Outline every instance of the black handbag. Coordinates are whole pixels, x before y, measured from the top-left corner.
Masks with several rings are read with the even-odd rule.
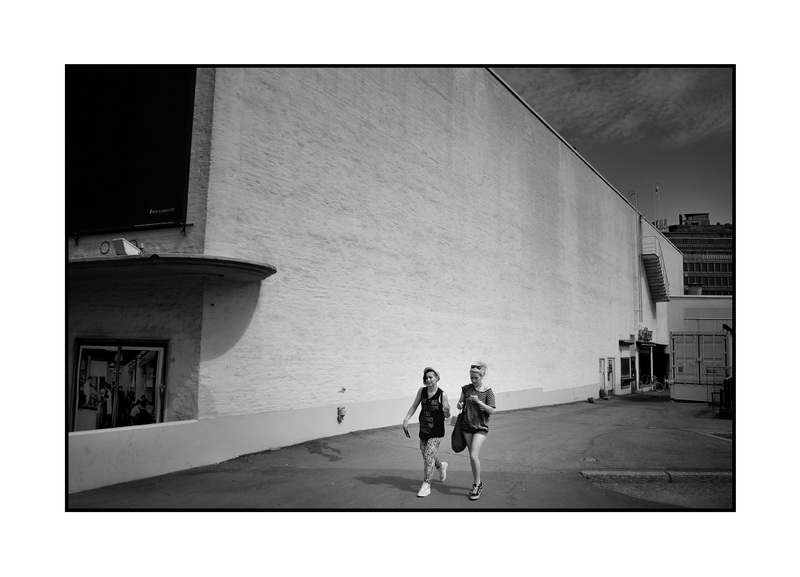
[[[451,436],[451,447],[454,452],[458,453],[463,451],[467,447],[466,439],[463,432],[463,410],[457,417]]]

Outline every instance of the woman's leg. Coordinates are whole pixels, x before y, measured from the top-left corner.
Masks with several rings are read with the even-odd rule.
[[[434,448],[433,449],[433,462],[434,466],[438,469],[442,469],[442,462],[437,455],[442,444],[442,437],[435,437],[430,441],[433,441]]]
[[[474,433],[467,433],[465,430],[464,435],[467,446],[467,450],[470,455],[470,463],[472,471],[474,483],[477,484],[476,478],[480,477],[480,471],[478,471],[476,477],[475,463],[472,457],[472,448]],[[479,462],[478,465],[479,468]]]
[[[481,482],[481,467],[479,457],[480,450],[486,438],[486,434],[477,432],[473,434],[465,435],[468,439],[467,443],[470,456],[470,462],[473,474],[474,484],[479,485]]]
[[[431,483],[434,466],[434,457],[435,453],[438,448],[438,443],[434,443],[435,438],[424,440],[420,438],[420,447],[424,462],[424,472],[423,483]]]

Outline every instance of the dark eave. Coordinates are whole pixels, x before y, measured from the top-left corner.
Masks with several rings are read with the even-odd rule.
[[[270,265],[244,260],[205,255],[169,254],[155,254],[147,256],[118,256],[94,258],[74,259],[68,261],[68,277],[77,280],[113,275],[117,278],[121,277],[142,278],[200,276],[213,277],[236,281],[261,281],[276,273],[276,268]]]

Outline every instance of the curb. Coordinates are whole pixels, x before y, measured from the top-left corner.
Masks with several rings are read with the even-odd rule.
[[[669,483],[705,483],[732,482],[733,476],[732,472],[722,471],[646,471],[624,470],[595,470],[593,471],[581,471],[581,475],[589,481],[623,483],[650,483],[654,482]]]
[[[714,472],[668,471],[667,474],[670,475],[671,481],[675,483],[686,482],[695,482],[699,483],[704,482],[724,482],[731,483],[733,480],[733,473],[720,471]]]

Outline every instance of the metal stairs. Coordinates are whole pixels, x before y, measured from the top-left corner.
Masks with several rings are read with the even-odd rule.
[[[642,237],[642,252],[641,256],[644,267],[651,296],[654,302],[669,302],[669,283],[659,241],[655,236]]]

